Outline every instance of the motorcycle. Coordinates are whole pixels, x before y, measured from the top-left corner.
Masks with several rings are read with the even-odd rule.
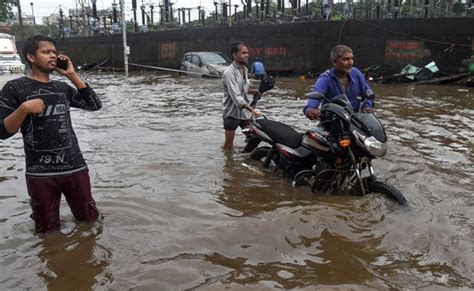
[[[354,112],[346,95],[340,95],[326,102],[321,109],[321,120],[318,126],[302,133],[283,123],[268,119],[264,116],[260,118],[255,118],[250,121],[250,128],[244,132],[247,137],[246,151],[251,152],[250,157],[254,160],[262,160],[265,168],[275,167],[282,170],[292,181],[293,186],[309,185],[313,192],[334,194],[347,192],[352,195],[364,195],[370,193],[381,193],[395,200],[402,205],[407,205],[407,200],[399,190],[387,182],[378,180],[372,165],[372,160],[385,155],[387,151],[387,138],[384,128],[375,115],[366,113]],[[316,98],[310,92],[308,98]],[[259,146],[262,141],[267,145]]]

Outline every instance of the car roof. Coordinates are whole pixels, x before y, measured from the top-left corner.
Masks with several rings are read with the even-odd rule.
[[[223,52],[215,51],[199,51],[197,52],[189,52],[185,53],[186,55],[189,54],[204,54],[213,53],[220,54],[224,54]]]

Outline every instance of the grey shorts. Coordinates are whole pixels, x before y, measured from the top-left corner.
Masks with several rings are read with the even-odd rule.
[[[232,117],[224,117],[223,120],[224,129],[227,130],[236,130],[239,125],[242,129],[246,127],[249,123],[249,121],[248,120],[244,120],[236,119]]]

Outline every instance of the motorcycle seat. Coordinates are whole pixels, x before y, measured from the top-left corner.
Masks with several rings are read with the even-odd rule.
[[[303,134],[298,132],[294,129],[287,125],[283,123],[267,119],[258,119],[257,122],[261,127],[264,132],[275,142],[278,143],[283,144],[292,148],[296,148],[300,146]]]

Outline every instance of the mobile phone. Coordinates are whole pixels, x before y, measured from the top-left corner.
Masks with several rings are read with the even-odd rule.
[[[58,68],[65,70],[67,70],[68,66],[68,62],[67,60],[63,60],[58,58],[56,62]]]

